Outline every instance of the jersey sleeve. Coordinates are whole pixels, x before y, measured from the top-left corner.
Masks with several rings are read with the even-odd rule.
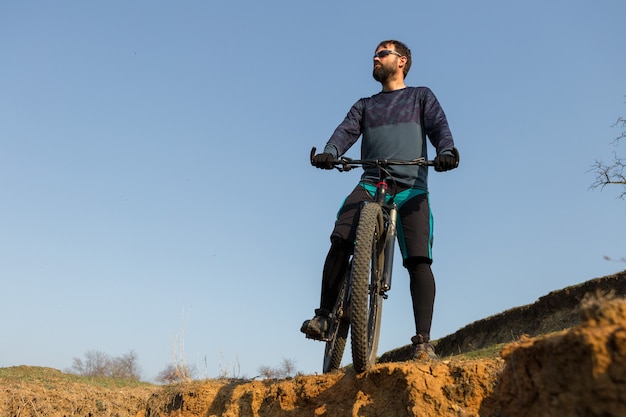
[[[445,151],[452,150],[454,143],[453,139],[446,116],[438,100],[432,91],[428,88],[424,88],[425,94],[423,101],[423,123],[425,132],[433,146],[439,154]]]
[[[358,140],[362,132],[362,123],[364,103],[363,99],[359,99],[351,108],[344,119],[331,136],[324,149],[324,152],[332,154],[336,159],[346,153],[349,148]]]

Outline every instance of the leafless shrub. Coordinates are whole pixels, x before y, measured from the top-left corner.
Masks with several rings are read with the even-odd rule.
[[[138,380],[140,376],[140,370],[138,366],[137,354],[131,350],[126,354],[112,359],[109,366],[110,370],[109,369],[110,377],[122,379],[134,379]]]
[[[297,371],[296,368],[295,363],[292,359],[288,359],[284,358],[281,363],[278,367],[262,366],[256,369],[260,376],[270,379],[281,379],[291,377],[295,375]]]
[[[172,351],[173,363],[167,367],[163,372],[168,373],[168,369],[171,367],[171,371],[175,377],[175,380],[181,382],[190,381],[194,379],[195,367],[194,369],[190,368],[187,362],[184,343],[185,323],[185,313],[183,308],[181,327],[178,333],[172,337]]]
[[[185,369],[183,368],[181,373],[181,365],[169,364],[158,374],[156,381],[162,383],[169,384],[188,381],[194,377],[195,371],[190,369]]]
[[[96,377],[103,377],[140,380],[140,371],[137,354],[132,350],[125,355],[112,358],[107,353],[97,350],[90,350],[85,353],[84,359],[74,357],[70,372],[83,376]]]

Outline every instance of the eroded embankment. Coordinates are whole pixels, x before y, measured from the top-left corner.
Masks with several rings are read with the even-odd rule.
[[[261,381],[242,383],[196,383],[182,387],[176,392],[164,397],[155,397],[149,403],[148,416],[219,416],[223,417],[282,416],[378,416],[382,417],[407,416],[477,415],[486,399],[493,395],[497,374],[501,371],[503,362],[499,360],[476,360],[472,361],[439,361],[415,363],[381,364],[366,374],[356,375],[351,372],[317,376],[304,376],[280,382]]]
[[[583,321],[581,325],[546,338],[522,340],[508,346],[501,352],[507,364],[501,376],[497,397],[503,416],[511,417],[526,416],[626,416],[626,300],[614,300],[609,302],[595,301],[582,310]]]
[[[225,382],[200,382],[168,388],[148,401],[146,416],[292,417],[297,416],[359,417],[456,416],[507,417],[530,416],[626,416],[626,301],[622,299],[589,301],[583,309],[581,323],[571,329],[539,338],[526,338],[508,345],[502,351],[502,359],[464,360],[447,360],[427,362],[406,362],[379,364],[370,372],[358,375],[349,372],[330,375],[304,376],[284,381]]]

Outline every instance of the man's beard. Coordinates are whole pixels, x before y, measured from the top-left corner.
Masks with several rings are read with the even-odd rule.
[[[394,69],[388,66],[382,64],[374,67],[373,72],[372,74],[374,79],[379,82],[382,83],[386,82],[389,77],[394,74]]]

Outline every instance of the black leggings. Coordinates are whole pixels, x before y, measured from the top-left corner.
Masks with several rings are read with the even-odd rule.
[[[345,274],[349,264],[349,258],[352,253],[354,245],[340,238],[334,237],[331,240],[331,247],[326,258],[323,270],[320,309],[324,315],[331,312],[334,307],[338,296],[341,279]]]
[[[420,334],[426,338],[426,341],[430,340],[430,333],[432,321],[436,289],[434,277],[431,268],[432,261],[427,258],[413,257],[405,260],[404,265],[408,270],[410,278],[410,287],[416,330],[416,334]]]

